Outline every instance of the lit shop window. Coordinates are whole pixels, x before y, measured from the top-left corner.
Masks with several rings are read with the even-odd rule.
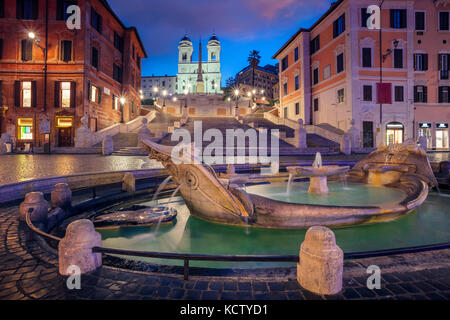
[[[31,82],[27,81],[26,82],[22,82],[22,107],[31,107],[32,105],[32,101],[31,103],[32,97],[32,86]]]
[[[436,126],[436,148],[439,149],[447,149],[449,148],[448,123],[437,123]]]
[[[33,119],[24,119],[22,118],[18,120],[19,138],[21,140],[33,140]]]
[[[61,85],[61,106],[64,108],[70,108],[71,104],[71,83],[69,82],[62,82]]]

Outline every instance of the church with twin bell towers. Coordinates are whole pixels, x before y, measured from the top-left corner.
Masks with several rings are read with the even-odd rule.
[[[224,92],[221,89],[221,70],[220,59],[221,47],[220,42],[214,32],[208,41],[207,48],[207,60],[202,62],[202,41],[199,42],[199,57],[198,61],[192,61],[194,51],[192,42],[187,34],[183,37],[179,43],[179,55],[177,81],[177,93],[180,94],[186,93],[205,94],[220,94]]]

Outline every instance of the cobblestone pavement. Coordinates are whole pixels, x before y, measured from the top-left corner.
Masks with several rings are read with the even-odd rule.
[[[111,156],[105,157],[101,155],[70,155],[57,154],[53,155],[0,155],[0,185],[40,178],[74,174],[81,173],[132,170],[140,169],[163,168],[160,164],[153,160],[148,159],[146,156]],[[324,161],[360,161],[365,155],[355,155],[349,156],[338,155],[334,156],[324,156]],[[450,160],[450,153],[430,153],[429,157],[431,161],[439,161]],[[290,156],[288,157],[281,157],[281,161],[314,160],[314,156]]]
[[[374,259],[355,262],[346,262],[344,269],[344,290],[337,296],[319,296],[302,289],[295,280],[295,272],[291,272],[291,276],[283,278],[251,278],[193,277],[188,281],[184,281],[181,276],[162,275],[120,270],[108,267],[103,267],[88,275],[82,276],[81,290],[67,290],[66,279],[57,274],[57,257],[43,250],[36,241],[27,241],[26,227],[18,223],[18,209],[14,207],[0,209],[0,300],[33,299],[93,299],[97,300],[110,299],[175,299],[198,300],[267,300],[338,299],[342,300],[359,299],[416,299],[425,300],[450,299],[450,266],[449,261],[450,253],[448,249],[431,255],[433,259],[426,258],[426,254],[393,257],[383,270],[397,270],[382,272],[381,290],[369,290],[366,286],[367,275],[365,271],[367,266],[383,261]],[[413,268],[399,270],[396,265],[404,265],[416,259],[426,259],[427,263],[419,263]],[[418,268],[419,264],[424,270]]]

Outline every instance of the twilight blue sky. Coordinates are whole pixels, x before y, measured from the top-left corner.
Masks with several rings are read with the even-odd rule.
[[[301,27],[308,27],[329,8],[332,0],[154,0],[109,0],[111,7],[127,26],[136,26],[140,34],[149,57],[143,61],[142,76],[161,75],[177,75],[178,42],[187,31],[194,43],[194,60],[198,60],[198,42],[201,37],[205,45],[212,32],[216,32],[222,46],[221,62],[222,66],[222,85],[225,85],[225,80],[234,75],[247,65],[248,52],[253,49],[260,51],[262,58],[261,65],[277,63],[270,57]]]

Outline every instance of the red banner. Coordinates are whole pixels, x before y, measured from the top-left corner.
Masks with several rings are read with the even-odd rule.
[[[392,84],[390,83],[377,83],[377,103],[382,104],[391,104],[392,102]]]

